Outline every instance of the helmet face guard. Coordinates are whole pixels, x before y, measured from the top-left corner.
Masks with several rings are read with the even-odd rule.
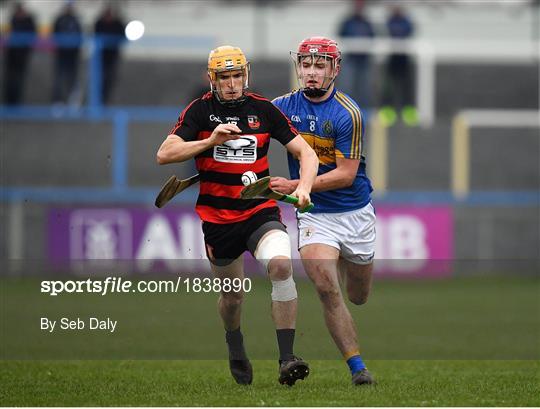
[[[309,97],[321,97],[330,89],[338,74],[341,58],[341,53],[335,41],[322,37],[311,37],[301,42],[297,52],[290,53],[294,63],[299,85],[304,94]],[[330,61],[330,70],[329,74],[326,66],[322,83],[320,87],[311,86],[305,82],[310,78],[321,77],[321,75],[315,73],[315,65],[322,60],[325,62]]]
[[[237,105],[246,99],[244,92],[249,86],[249,82],[250,64],[243,53],[238,47],[226,46],[222,46],[211,51],[208,60],[208,74],[210,81],[210,88],[218,101],[223,104],[232,107]],[[242,76],[242,93],[240,97],[233,99],[224,99],[224,92],[221,88],[219,77],[219,73],[229,72],[233,74],[240,71]],[[232,74],[230,78],[232,89],[234,79]]]

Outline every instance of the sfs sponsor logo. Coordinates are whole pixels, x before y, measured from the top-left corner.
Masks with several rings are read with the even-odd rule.
[[[239,138],[240,139],[227,141],[222,145],[215,146],[213,155],[214,159],[219,162],[238,163],[254,163],[257,159],[257,138],[253,135],[244,135]]]

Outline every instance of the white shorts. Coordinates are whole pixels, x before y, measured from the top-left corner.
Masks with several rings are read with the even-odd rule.
[[[372,262],[374,256],[376,231],[375,230],[375,224],[376,218],[374,208],[370,202],[367,205],[360,209],[352,211],[339,213],[322,213],[318,214],[304,213],[298,213],[299,245],[299,249],[310,244],[325,244],[333,247],[339,250],[343,258],[351,262],[358,264],[368,264]]]

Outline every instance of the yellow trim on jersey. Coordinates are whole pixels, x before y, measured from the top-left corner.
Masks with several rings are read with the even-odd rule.
[[[300,90],[298,89],[294,89],[288,93],[284,94],[273,99],[272,102],[282,98],[289,97],[294,94],[298,92]]]
[[[339,94],[338,101],[346,104],[350,109],[351,116],[353,121],[353,135],[351,145],[351,159],[360,159],[361,149],[362,120],[360,110],[353,104],[355,103],[343,93],[340,92],[335,95]]]
[[[318,135],[312,133],[300,132],[300,133],[303,138],[313,149],[317,155],[319,160],[319,163],[327,165],[336,163],[335,142],[334,138],[323,138]],[[339,152],[341,155],[343,153]]]
[[[338,101],[349,113],[353,122],[353,132],[351,144],[351,159],[359,159],[361,150],[360,151],[361,139],[361,115],[359,110],[349,98],[341,92],[336,92],[336,98]]]
[[[353,124],[353,132],[351,146],[351,159],[360,159],[361,153],[362,120],[360,111],[354,104],[351,99],[344,94],[340,92],[336,92],[335,96],[337,101],[348,111],[351,117]]]

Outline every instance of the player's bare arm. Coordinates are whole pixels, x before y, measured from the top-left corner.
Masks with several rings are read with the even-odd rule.
[[[157,162],[161,165],[185,161],[190,159],[213,146],[220,145],[229,140],[238,139],[238,135],[241,131],[236,125],[230,124],[219,124],[214,130],[209,138],[203,140],[191,141],[187,142],[177,135],[173,134],[168,135],[160,147],[157,153]]]
[[[297,207],[303,209],[311,203],[309,193],[310,193],[318,171],[318,159],[316,154],[314,151],[300,135],[299,135],[286,145],[286,149],[300,162],[301,175],[295,188],[290,194],[298,198],[299,200]]]
[[[317,176],[311,190],[313,192],[317,192],[333,190],[349,187],[353,184],[356,177],[360,160],[356,159],[336,158],[336,169],[322,175]],[[300,180],[291,180],[281,177],[273,177],[270,183],[270,187],[275,190],[287,194],[289,194],[295,190]]]

